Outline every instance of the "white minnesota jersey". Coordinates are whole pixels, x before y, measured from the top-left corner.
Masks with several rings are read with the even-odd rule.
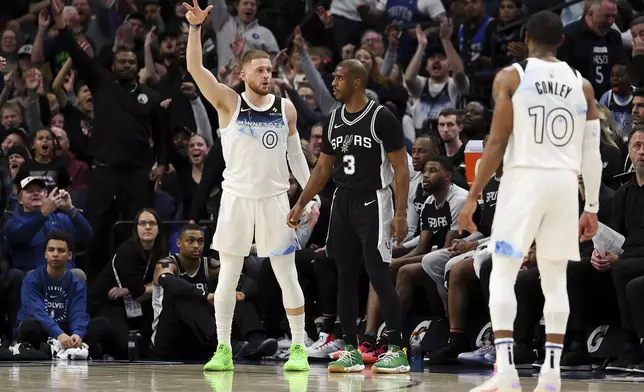
[[[504,168],[509,169],[519,167],[564,170],[571,170],[579,174],[581,170],[582,150],[588,108],[583,89],[583,79],[577,70],[573,70],[566,62],[548,62],[533,57],[522,62],[513,64],[520,76],[520,83],[512,98],[513,110],[513,128],[504,157]]]
[[[223,174],[222,190],[238,197],[256,199],[272,197],[287,192],[289,188],[289,173],[286,156],[289,129],[285,113],[283,99],[270,94],[270,103],[263,109],[250,104],[242,93],[238,100],[237,106],[230,123],[227,127],[220,130],[223,154],[226,164]]]

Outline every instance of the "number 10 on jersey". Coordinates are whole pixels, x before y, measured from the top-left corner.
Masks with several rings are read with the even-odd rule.
[[[343,158],[343,163],[344,173],[347,175],[353,175],[355,172],[355,157],[352,155],[344,155]]]
[[[553,145],[560,147],[567,145],[570,141],[574,132],[574,118],[570,111],[562,107],[555,108],[546,113],[546,108],[542,106],[529,107],[528,112],[534,123],[534,135],[536,144],[542,144],[544,140],[544,132]]]

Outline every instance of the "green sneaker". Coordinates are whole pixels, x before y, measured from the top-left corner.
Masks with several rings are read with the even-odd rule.
[[[376,373],[408,373],[410,369],[406,352],[406,349],[402,349],[395,345],[389,345],[386,353],[380,355],[378,360],[372,367],[372,371]]]
[[[362,355],[359,350],[350,345],[346,345],[343,351],[341,351],[338,360],[329,363],[328,368],[329,373],[345,373],[358,372],[363,371],[365,367],[362,359]]]
[[[308,354],[307,350],[304,345],[295,344],[290,347],[290,353],[288,361],[284,365],[284,371],[309,371]]]
[[[204,366],[203,371],[232,371],[234,368],[232,358],[232,353],[231,348],[227,345],[219,344],[216,351],[208,363]]]

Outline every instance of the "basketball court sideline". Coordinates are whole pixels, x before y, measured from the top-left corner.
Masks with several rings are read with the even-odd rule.
[[[144,362],[138,363],[116,362],[85,362],[60,361],[56,362],[20,363],[0,363],[0,392],[8,391],[33,392],[68,390],[97,392],[102,391],[142,391],[229,392],[236,391],[268,392],[279,391],[297,392],[328,391],[361,392],[408,390],[413,391],[454,392],[466,391],[483,382],[491,371],[487,370],[456,368],[425,369],[424,373],[412,373],[404,375],[388,375],[374,374],[368,369],[358,374],[329,374],[324,364],[314,364],[308,373],[283,373],[282,363],[268,362],[235,365],[235,372],[202,372],[202,365],[165,362]],[[562,389],[567,392],[590,392],[643,391],[644,377],[604,377],[598,373],[586,372],[567,373]],[[526,377],[522,378],[523,391],[532,391],[538,381],[529,371]]]

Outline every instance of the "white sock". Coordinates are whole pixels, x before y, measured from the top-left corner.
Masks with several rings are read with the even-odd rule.
[[[499,373],[503,373],[509,371],[516,369],[515,368],[513,353],[513,348],[514,342],[513,338],[501,338],[499,339],[495,339],[496,355],[496,371]]]
[[[560,361],[564,345],[550,342],[545,342],[545,357],[544,362],[541,368],[541,373],[548,371],[555,371],[556,373],[560,373]]]
[[[296,344],[305,345],[305,335],[306,337],[305,328],[305,314],[304,313],[297,315],[287,315],[291,332],[292,338],[292,345]]]
[[[224,344],[231,348],[231,332],[234,309],[236,304],[236,295],[235,291],[237,286],[244,261],[243,256],[238,256],[220,253],[220,270],[218,278],[218,284],[215,293],[214,304],[218,344]]]

